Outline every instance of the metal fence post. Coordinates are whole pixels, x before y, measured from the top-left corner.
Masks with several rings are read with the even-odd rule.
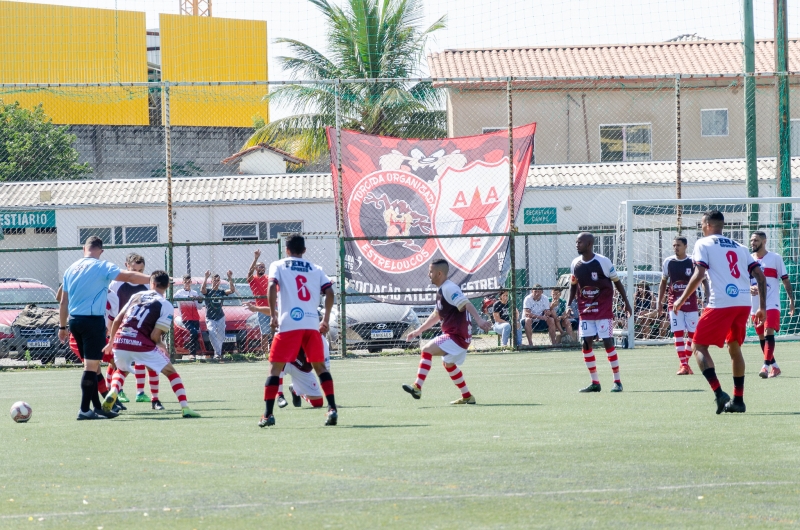
[[[511,343],[515,350],[521,346],[516,339],[516,334],[519,324],[516,315],[517,285],[516,270],[515,235],[516,231],[515,218],[515,188],[513,134],[513,113],[512,90],[512,77],[509,77],[507,81],[508,132],[509,154],[509,218],[510,222],[509,229],[509,251],[511,280],[510,285],[511,290],[509,298],[510,307],[511,329]]]
[[[172,164],[171,141],[170,116],[170,93],[169,82],[165,82],[163,91],[164,97],[163,105],[164,111],[164,130],[165,152],[165,169],[167,192],[166,200],[167,204],[168,228],[167,255],[167,272],[170,278],[174,278],[173,255],[173,215],[172,192]],[[169,342],[170,356],[173,361],[175,357],[174,322],[170,326]],[[167,293],[169,301],[172,301],[174,292],[172,282],[170,282]]]
[[[346,335],[347,331],[346,318],[346,289],[345,266],[345,238],[343,183],[343,174],[341,148],[341,127],[340,104],[340,92],[341,80],[337,78],[335,86],[335,117],[337,152],[337,174],[338,212],[339,272],[339,305],[339,338],[340,342],[339,347],[341,356],[344,358],[347,354]]]
[[[675,79],[675,98],[676,132],[676,199],[682,199],[682,170],[681,166],[682,162],[681,127],[681,97],[680,86],[681,78],[680,74],[676,74]],[[682,231],[682,206],[678,205],[676,209],[677,219],[677,230],[679,236]],[[661,259],[661,254],[658,259]]]

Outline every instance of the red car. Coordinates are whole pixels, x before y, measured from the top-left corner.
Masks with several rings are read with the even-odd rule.
[[[223,300],[226,325],[226,335],[223,347],[223,353],[236,351],[240,353],[255,352],[260,351],[260,332],[257,325],[257,315],[247,309],[244,304],[254,299],[251,289],[246,283],[235,283],[236,292]],[[183,325],[180,312],[176,302],[172,303],[176,307],[174,320],[175,336],[175,347],[176,355],[189,355],[188,345],[189,333]],[[206,310],[204,306],[199,310],[201,339],[198,343],[198,355],[213,355],[213,349],[209,340],[206,322]],[[200,293],[203,277],[192,277],[192,290]],[[228,290],[228,282],[223,279],[220,283],[220,289]],[[182,288],[182,282],[175,281],[175,292]],[[206,288],[210,288],[210,280]],[[251,324],[256,321],[255,327]],[[251,322],[248,326],[248,318]]]

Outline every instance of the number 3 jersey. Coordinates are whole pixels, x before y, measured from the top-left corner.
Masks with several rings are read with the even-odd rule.
[[[173,319],[174,309],[171,303],[155,290],[149,290],[144,292],[133,295],[121,311],[125,315],[123,321],[114,338],[113,347],[115,349],[137,352],[148,352],[156,349],[156,343],[150,338],[154,329],[159,329],[165,332],[169,332]]]
[[[278,287],[278,296],[279,332],[306,329],[318,330],[320,321],[317,309],[320,303],[320,294],[331,286],[331,281],[320,267],[302,258],[288,257],[271,263],[268,274],[271,282],[275,283]]]
[[[733,240],[719,235],[712,235],[698,240],[695,244],[692,259],[695,264],[706,268],[710,287],[709,308],[721,308],[745,306],[750,306],[750,272],[759,265],[752,257],[745,247]]]

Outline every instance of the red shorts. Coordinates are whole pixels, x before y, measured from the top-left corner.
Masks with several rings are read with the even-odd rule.
[[[311,329],[302,329],[277,333],[271,345],[269,357],[269,361],[273,362],[290,363],[294,362],[297,358],[301,347],[302,348],[309,363],[323,363],[325,360],[322,337],[319,331]]]
[[[69,336],[69,345],[71,350],[75,356],[77,356],[83,363],[83,359],[81,355],[76,341],[73,335],[71,333]]]
[[[745,339],[747,323],[750,312],[750,306],[736,306],[725,308],[705,308],[698,321],[693,340],[694,344],[708,346],[713,344],[722,349],[726,342],[737,342],[741,345]]]
[[[759,336],[763,336],[765,333],[765,328],[772,329],[777,332],[780,328],[780,323],[781,317],[779,309],[768,309],[766,312],[766,322],[759,325],[756,324],[755,315],[752,315],[752,321],[755,327],[756,332]]]

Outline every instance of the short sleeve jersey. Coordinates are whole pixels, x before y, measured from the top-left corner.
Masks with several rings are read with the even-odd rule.
[[[780,288],[781,280],[788,279],[788,273],[784,262],[781,256],[773,252],[768,252],[760,259],[753,255],[754,260],[760,265],[766,279],[767,290],[766,295],[766,310],[775,309],[780,310]],[[754,315],[759,308],[759,296],[751,296],[751,311]],[[751,277],[751,285],[756,285],[755,279]]]
[[[319,329],[319,315],[317,309],[320,303],[320,295],[333,284],[320,267],[305,259],[296,257],[288,257],[271,263],[269,270],[269,280],[278,286],[278,296],[279,332],[283,332],[304,329]]]
[[[533,315],[538,316],[542,316],[544,312],[550,309],[550,303],[546,296],[542,295],[538,301],[534,299],[532,294],[528,294],[525,298],[523,302],[523,309],[529,309]]]
[[[442,332],[446,334],[459,346],[466,349],[471,341],[471,322],[469,314],[466,310],[466,305],[470,302],[458,286],[450,280],[446,280],[439,288],[436,295],[436,308],[441,321]]]
[[[269,280],[268,275],[258,276],[254,274],[249,283],[251,289],[256,298],[255,301],[256,306],[263,307],[267,307],[269,304],[267,296],[268,292]]]
[[[106,309],[106,297],[109,285],[120,273],[119,267],[111,262],[99,260],[89,257],[85,257],[72,264],[65,272],[63,276],[63,290],[68,294],[68,310],[70,315],[77,316],[104,316]]]
[[[759,266],[745,247],[733,240],[718,234],[702,238],[695,243],[692,259],[694,263],[707,269],[710,291],[708,308],[721,308],[745,306],[750,305],[749,289],[750,285],[750,273],[754,268]]]
[[[207,289],[205,297],[206,309],[206,319],[215,321],[225,317],[223,309],[223,299],[226,295],[225,291],[221,289]]]
[[[680,261],[674,254],[663,261],[662,272],[662,277],[667,280],[668,296],[668,309],[672,312],[674,301],[680,297],[684,292],[694,272],[695,267],[691,257],[687,256]],[[681,308],[681,312],[698,312],[697,294],[693,292]]]
[[[118,281],[112,281],[108,288],[106,308],[106,313],[107,319],[111,322],[118,316],[121,307],[124,307],[129,301],[133,295],[139,292],[143,292],[148,290],[147,286]]]
[[[562,299],[559,299],[556,304],[554,308],[555,314],[558,316],[563,316],[566,310],[566,301]]]
[[[610,319],[614,318],[613,307],[613,282],[619,279],[614,266],[608,258],[596,253],[591,260],[585,263],[580,255],[571,263],[571,283],[579,288],[577,298],[580,318],[584,320],[597,320]]]
[[[199,321],[199,311],[200,305],[197,300],[192,300],[178,301],[179,299],[196,298],[200,298],[200,294],[194,290],[189,290],[181,289],[174,292],[173,298],[177,301],[181,316],[181,318],[184,322],[189,321]]]
[[[155,342],[150,338],[154,329],[160,329],[165,332],[169,331],[173,319],[174,311],[172,304],[156,291],[149,290],[134,295],[122,310],[125,314],[124,319],[114,338],[113,348],[122,350],[138,352],[153,351],[156,347]]]
[[[493,313],[499,313],[501,319],[507,322],[510,322],[509,315],[509,307],[508,303],[504,303],[498,299],[494,304],[492,309]]]

